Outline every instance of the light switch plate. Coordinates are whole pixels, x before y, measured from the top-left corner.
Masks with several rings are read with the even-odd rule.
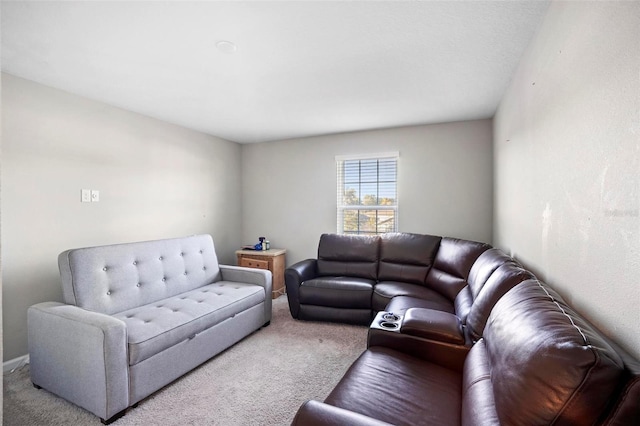
[[[87,189],[82,189],[81,192],[81,202],[91,202],[91,190]]]
[[[98,202],[100,201],[100,197],[99,190],[91,190],[91,201],[94,202]]]

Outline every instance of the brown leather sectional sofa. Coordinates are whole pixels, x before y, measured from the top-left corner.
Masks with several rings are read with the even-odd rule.
[[[571,424],[640,425],[640,363],[586,321],[553,290],[538,280],[515,260],[498,250],[482,243],[417,234],[390,234],[377,237],[363,237],[326,234],[321,236],[317,259],[310,259],[292,266],[285,273],[290,309],[294,318],[369,324],[368,347],[354,363],[324,402],[309,401],[302,406],[293,421],[294,425],[524,425]]]

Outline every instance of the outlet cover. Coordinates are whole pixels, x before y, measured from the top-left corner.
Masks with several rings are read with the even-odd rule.
[[[91,201],[94,202],[98,202],[100,201],[100,197],[99,190],[91,190]]]
[[[87,189],[82,189],[81,192],[81,202],[91,202],[91,190]]]

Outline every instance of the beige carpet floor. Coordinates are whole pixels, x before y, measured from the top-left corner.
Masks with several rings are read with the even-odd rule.
[[[112,425],[218,425],[223,426],[246,425],[289,425],[302,402],[311,399],[323,400],[337,383],[347,369],[366,347],[367,327],[299,321],[292,319],[288,311],[286,295],[274,300],[272,321],[270,326],[256,332],[186,375],[142,401],[137,408],[132,409]],[[100,420],[92,414],[45,391],[35,389],[30,382],[28,366],[4,376],[4,406],[3,425],[101,425]]]

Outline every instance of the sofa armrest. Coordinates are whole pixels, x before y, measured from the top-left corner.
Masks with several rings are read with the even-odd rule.
[[[458,317],[449,313],[430,309],[418,308],[410,308],[405,312],[400,328],[400,332],[404,334],[458,345],[465,345],[465,340],[460,322]]]
[[[327,404],[318,401],[310,400],[305,403],[300,407],[291,425],[310,426],[328,426],[335,425],[340,426],[344,425],[357,426],[392,426],[389,424],[378,420],[365,415]]]
[[[221,274],[223,280],[241,283],[252,284],[262,286],[265,290],[265,319],[264,317],[265,324],[271,321],[272,313],[272,274],[270,270],[227,265],[219,265]]]
[[[129,369],[127,357],[127,330],[124,322],[109,315],[85,310],[76,306],[53,302],[45,302],[30,307],[27,312],[28,322],[28,341],[31,379],[34,385],[44,388],[85,409],[106,420],[126,409],[129,405]]]
[[[272,290],[272,274],[270,270],[227,265],[219,265],[222,279],[228,281],[258,285],[264,287],[266,292],[270,295]]]
[[[303,282],[310,279],[317,277],[317,259],[306,259],[288,267],[286,270],[289,274],[293,284],[295,282],[298,286]]]
[[[290,312],[293,318],[298,318],[300,308],[299,297],[299,286],[305,281],[315,278],[317,275],[317,259],[306,259],[295,264],[289,267],[285,270],[285,283]]]

